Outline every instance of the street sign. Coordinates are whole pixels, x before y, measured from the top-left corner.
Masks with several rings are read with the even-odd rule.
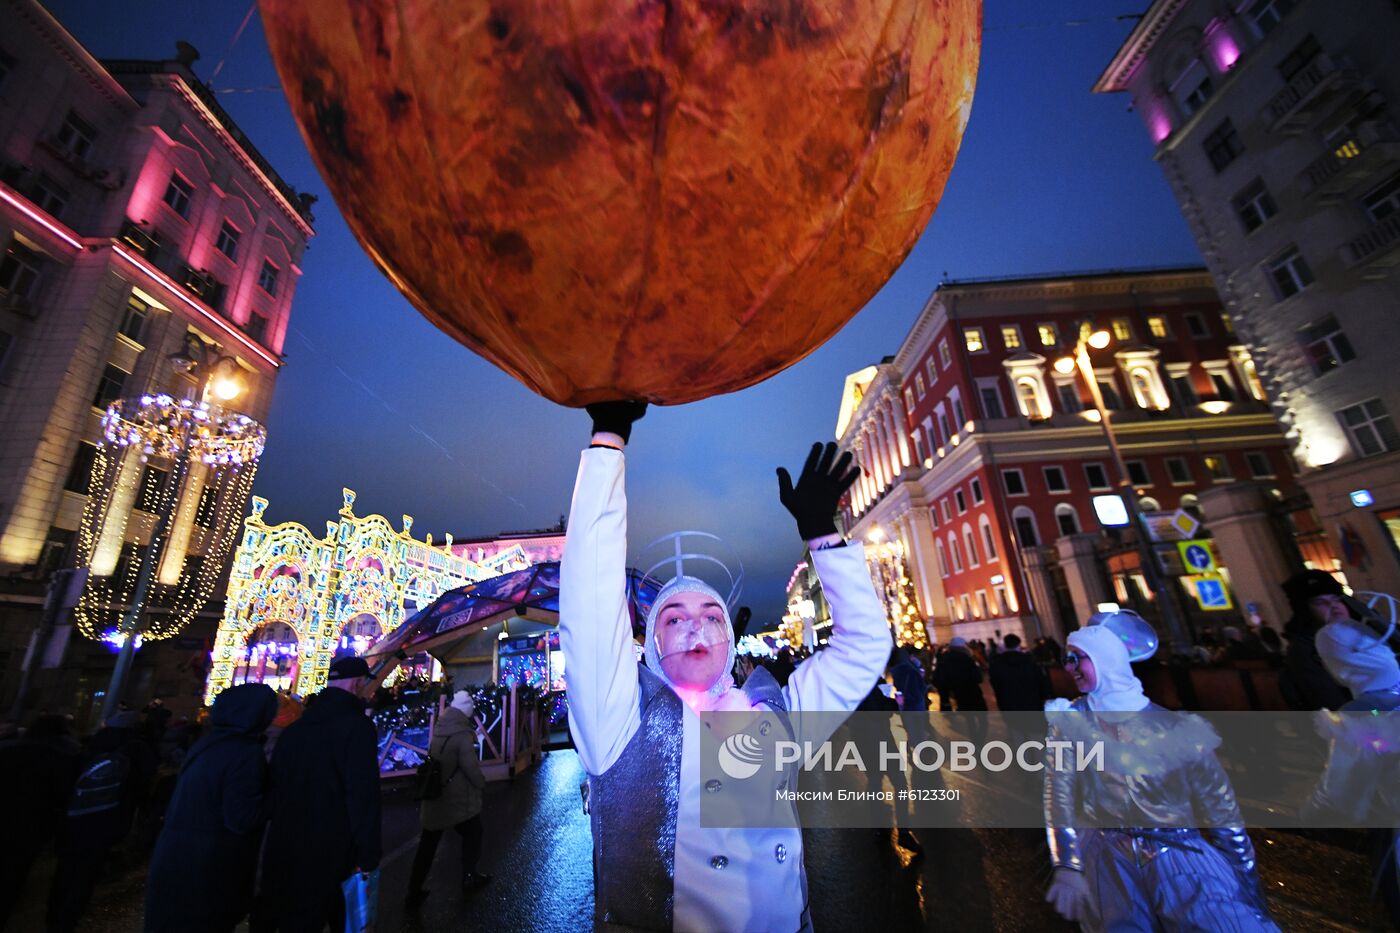
[[[1202,574],[1186,578],[1201,610],[1206,611],[1224,611],[1232,609],[1233,605],[1223,579],[1215,574]]]
[[[1195,517],[1183,510],[1179,509],[1171,516],[1171,527],[1180,534],[1183,539],[1190,539],[1195,535],[1199,527],[1200,523]]]
[[[1210,574],[1216,571],[1216,562],[1208,541],[1203,539],[1180,541],[1177,545],[1184,566],[1189,573],[1198,574]]]

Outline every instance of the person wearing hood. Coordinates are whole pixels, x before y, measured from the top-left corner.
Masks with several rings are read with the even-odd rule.
[[[1293,611],[1283,633],[1288,642],[1279,681],[1280,690],[1289,707],[1298,710],[1338,709],[1349,700],[1348,692],[1324,667],[1314,643],[1318,630],[1329,622],[1350,620],[1350,615],[1344,599],[1344,590],[1333,575],[1319,570],[1306,570],[1289,578],[1281,585]]]
[[[482,792],[485,782],[477,751],[475,705],[469,690],[459,690],[453,696],[452,702],[435,722],[429,754],[441,764],[441,795],[422,801],[420,816],[422,831],[412,867],[406,903],[413,908],[425,899],[428,892],[424,887],[441,838],[446,830],[455,829],[462,844],[461,887],[464,892],[476,890],[490,881],[492,876],[476,872],[482,846]]]
[[[949,650],[940,654],[934,673],[934,682],[941,695],[947,693],[959,712],[987,711],[988,707],[982,690],[983,672],[966,640],[961,637],[953,637],[949,643]]]
[[[1326,669],[1351,692],[1353,699],[1342,705],[1337,713],[1366,715],[1330,715],[1321,721],[1321,730],[1330,743],[1327,767],[1302,812],[1313,821],[1330,814],[1341,815],[1347,823],[1367,823],[1382,815],[1391,816],[1400,811],[1400,670],[1394,651],[1364,625],[1349,620],[1329,622],[1316,633],[1315,646]],[[1400,865],[1397,856],[1400,829],[1369,829],[1374,886],[1396,926],[1400,928]],[[1377,742],[1378,733],[1390,741]]]
[[[1127,649],[1106,622],[1071,632],[1064,661],[1082,695],[1073,701],[1051,700],[1045,704],[1052,739],[1104,744],[1103,769],[1057,768],[1054,755],[1046,754],[1044,807],[1054,877],[1046,898],[1062,916],[1089,931],[1176,929],[1235,931],[1277,931],[1267,909],[1256,872],[1254,852],[1231,785],[1216,756],[1220,738],[1205,721],[1191,714],[1169,712],[1149,701],[1131,667]]]
[[[241,684],[227,688],[215,698],[206,734],[191,747],[183,762],[147,877],[145,927],[146,933],[220,933],[234,929],[251,907],[257,856],[267,812],[266,801],[267,764],[262,747],[265,732],[279,707],[275,692],[264,684]]]
[[[814,445],[796,485],[785,469],[778,472],[780,499],[796,520],[830,605],[833,624],[829,645],[795,668],[785,687],[759,667],[739,689],[730,676],[735,650],[728,609],[718,592],[697,578],[680,574],[660,589],[645,624],[645,667],[636,663],[626,587],[627,523],[623,451],[633,424],[646,410],[643,402],[611,402],[587,406],[594,422],[592,444],[581,456],[561,566],[560,632],[569,680],[570,730],[587,777],[585,799],[594,839],[595,929],[614,931],[798,931],[811,929],[800,828],[731,829],[701,826],[701,794],[729,792],[726,781],[700,781],[701,714],[718,710],[756,713],[754,732],[772,737],[785,732],[818,744],[829,736],[816,734],[834,717],[799,718],[793,713],[854,710],[884,670],[893,642],[859,544],[848,545],[836,532],[834,519],[840,498],[857,476],[848,453],[836,458],[836,444]]]

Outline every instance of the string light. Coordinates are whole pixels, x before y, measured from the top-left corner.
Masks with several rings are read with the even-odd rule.
[[[896,644],[921,649],[927,644],[927,633],[922,619],[918,614],[915,592],[905,564],[902,544],[896,541],[876,544],[867,544],[865,550],[868,567],[877,592],[885,606],[887,618],[892,626]]]

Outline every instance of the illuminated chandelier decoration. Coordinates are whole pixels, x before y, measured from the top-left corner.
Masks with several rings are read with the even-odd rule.
[[[207,402],[156,394],[113,402],[102,418],[103,435],[94,464],[90,492],[78,536],[78,565],[90,571],[74,615],[82,635],[121,648],[129,637],[137,648],[141,641],[168,638],[183,630],[210,599],[234,543],[266,439],[266,430],[254,419]],[[148,606],[163,610],[145,618]],[[136,525],[135,532],[128,541],[128,525]]]
[[[908,575],[902,545],[899,541],[885,542],[868,542],[866,550],[867,561],[876,590],[885,606],[887,618],[892,624],[895,644],[920,649],[927,644],[927,632],[918,611],[912,582]]]

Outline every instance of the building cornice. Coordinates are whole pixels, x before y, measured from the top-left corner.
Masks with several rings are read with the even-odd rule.
[[[141,106],[95,57],[46,9],[38,3],[22,0],[14,4],[19,15],[26,20],[42,34],[53,48],[81,73],[88,83],[116,105],[130,111],[138,110]]]
[[[1092,88],[1093,93],[1117,92],[1126,90],[1135,72],[1150,50],[1169,27],[1188,0],[1155,0],[1139,20]]]

